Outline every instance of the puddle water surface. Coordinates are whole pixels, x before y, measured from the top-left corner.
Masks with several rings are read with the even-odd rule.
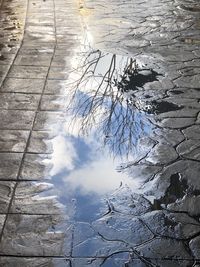
[[[151,70],[143,69],[136,65],[132,58],[104,53],[97,51],[92,51],[88,53],[80,53],[76,59],[76,64],[69,80],[69,107],[66,113],[65,123],[59,131],[59,135],[53,140],[53,145],[54,151],[52,159],[53,167],[51,171],[52,181],[55,186],[55,195],[59,195],[59,200],[67,210],[72,212],[70,216],[72,220],[90,222],[98,218],[98,214],[105,205],[107,195],[112,193],[116,189],[123,185],[129,185],[136,193],[142,183],[135,177],[130,177],[123,172],[117,171],[117,168],[127,162],[132,161],[137,153],[136,145],[139,139],[149,135],[152,130],[152,126],[145,116],[145,113],[138,110],[134,104],[134,91],[141,90],[143,85],[148,82],[156,80],[159,74]]]

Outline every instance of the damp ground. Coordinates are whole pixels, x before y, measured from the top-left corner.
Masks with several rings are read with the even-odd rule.
[[[195,1],[126,1],[122,3],[118,1],[69,1],[59,0],[11,1],[1,0],[0,71],[1,90],[0,95],[0,234],[0,266],[13,266],[100,267],[141,267],[145,266],[178,267],[198,266],[200,257],[199,252],[200,215],[199,204],[199,159],[200,88],[199,79],[199,4]]]

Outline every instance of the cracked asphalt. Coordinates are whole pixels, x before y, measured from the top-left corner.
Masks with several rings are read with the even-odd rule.
[[[155,266],[162,267],[200,267],[200,181],[200,49],[200,4],[194,0],[126,0],[120,1],[88,0],[84,1],[68,0],[0,0],[1,19],[0,50],[0,228],[0,266],[16,267],[21,266],[33,267],[40,266],[75,267],[89,266],[94,267],[112,267],[116,266],[133,267]],[[136,115],[123,116],[122,129],[132,129],[133,125],[130,121],[137,118],[138,135],[131,151],[131,157],[118,166],[118,171],[124,176],[142,181],[138,190],[125,183],[114,189],[105,196],[97,217],[90,215],[90,220],[76,219],[74,213],[76,200],[70,195],[70,201],[66,209],[63,199],[67,194],[64,184],[57,185],[55,175],[59,166],[55,151],[62,151],[62,144],[56,149],[55,142],[61,143],[59,136],[66,122],[66,112],[72,76],[77,68],[83,70],[83,78],[89,73],[89,79],[96,71],[89,72],[87,60],[92,56],[99,56],[99,51],[109,54],[109,58],[123,63],[121,57],[134,59],[140,68],[137,74],[141,77],[154,74],[154,78],[145,81],[139,86],[137,82],[133,90],[126,89],[131,95],[131,107]],[[126,141],[120,142],[117,135],[112,133],[117,127],[112,123],[106,129],[106,141],[112,134],[113,138],[108,144],[115,142],[114,149]],[[95,114],[96,102],[94,93],[90,110]],[[81,49],[89,42],[90,50],[81,54]],[[111,99],[117,104],[120,98],[112,92]],[[67,153],[75,155],[71,147],[66,146]],[[103,57],[97,58],[95,70]],[[88,209],[81,212],[88,214],[94,212]],[[75,70],[74,63],[78,57],[78,66]],[[82,84],[83,79],[78,82],[77,89]],[[51,194],[52,186],[57,189]],[[69,170],[73,169],[69,160]],[[103,114],[109,117],[110,111]],[[62,154],[58,158],[66,158]],[[85,123],[90,125],[88,118]],[[126,110],[130,110],[130,104]]]

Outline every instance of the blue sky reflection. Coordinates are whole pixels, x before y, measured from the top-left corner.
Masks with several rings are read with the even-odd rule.
[[[120,75],[124,72],[124,68],[129,68],[133,63],[132,59],[124,57],[108,54],[102,56],[101,51],[96,52],[91,54],[92,58],[88,57],[89,62],[96,60],[95,70],[87,73],[86,77],[83,76],[80,83],[76,82],[72,83],[68,99],[72,103],[66,115],[66,119],[65,123],[60,130],[58,136],[53,139],[53,154],[52,159],[53,167],[51,171],[52,180],[55,187],[55,194],[59,196],[59,200],[67,209],[71,210],[72,217],[86,221],[93,218],[100,207],[103,199],[108,194],[121,186],[126,184],[137,191],[140,186],[140,182],[134,177],[129,177],[126,173],[116,171],[117,167],[123,162],[131,161],[137,153],[136,148],[136,144],[140,137],[148,135],[151,130],[150,124],[142,113],[138,112],[132,105],[127,92],[120,92],[118,87],[115,84],[115,80],[108,84],[107,78],[101,83],[103,77],[105,77],[106,69],[108,64],[115,74],[112,79],[121,79]],[[77,68],[77,73],[80,78],[83,69]],[[102,87],[98,86],[102,83]]]

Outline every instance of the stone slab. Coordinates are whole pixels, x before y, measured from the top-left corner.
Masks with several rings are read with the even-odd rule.
[[[1,89],[2,92],[6,92],[25,93],[41,93],[43,89],[45,82],[43,79],[26,79],[10,78],[6,78],[4,83]]]
[[[20,166],[23,154],[21,153],[0,153],[0,180],[5,180],[9,179],[13,180],[17,179]]]
[[[29,135],[29,131],[15,130],[0,130],[0,152],[24,152],[25,146],[26,148],[26,143]]]
[[[40,97],[41,96],[32,94],[6,93],[1,93],[0,96],[0,109],[25,110],[35,110],[37,109],[40,98]]]
[[[29,130],[31,129],[35,114],[35,112],[33,111],[12,110],[0,110],[0,116],[1,120],[0,129],[4,129],[15,130],[15,129],[19,130]]]

